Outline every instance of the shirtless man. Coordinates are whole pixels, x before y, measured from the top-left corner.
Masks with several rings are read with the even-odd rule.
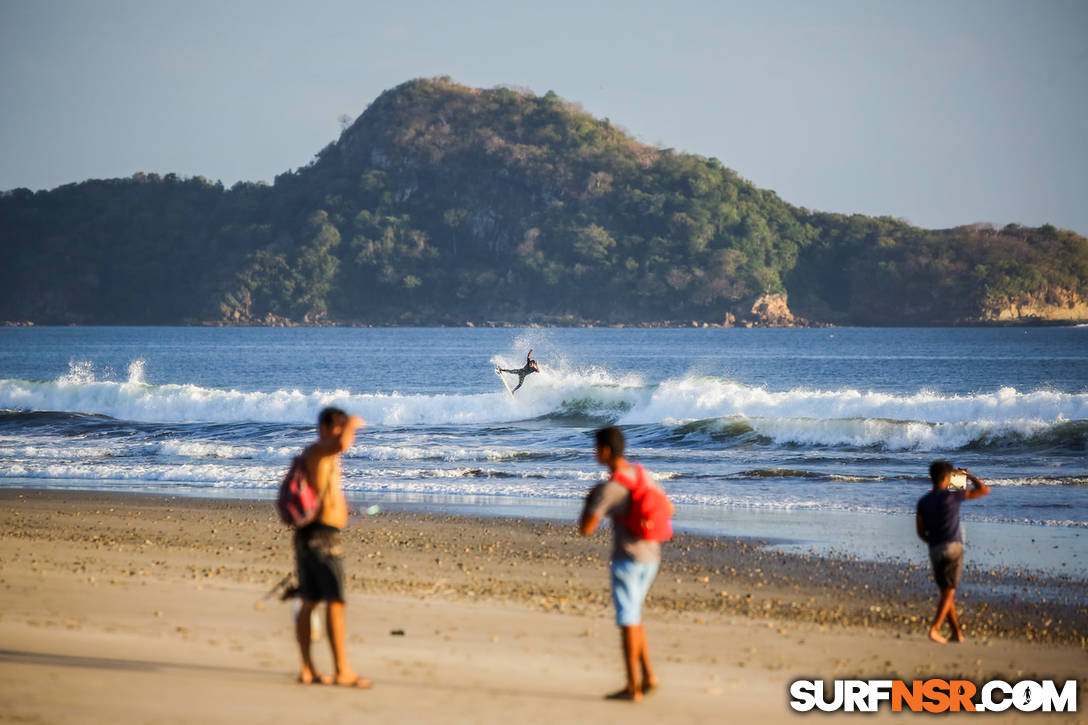
[[[511,392],[516,392],[522,385],[526,376],[535,372],[539,372],[540,370],[538,363],[530,357],[534,349],[530,349],[527,355],[526,365],[519,369],[509,369],[497,368],[497,372],[514,374],[518,375],[519,381],[517,385]]]
[[[322,499],[320,514],[315,522],[296,531],[294,540],[299,582],[299,592],[302,602],[296,621],[296,633],[302,660],[299,681],[306,684],[317,683],[369,688],[371,683],[357,674],[348,663],[345,644],[343,550],[339,533],[348,520],[348,510],[340,482],[340,455],[352,445],[357,430],[366,426],[359,416],[349,416],[342,410],[330,407],[321,411],[318,420],[318,439],[302,452],[308,483]],[[327,602],[326,627],[336,671],[334,676],[320,674],[315,668],[311,656],[311,614],[320,602]]]

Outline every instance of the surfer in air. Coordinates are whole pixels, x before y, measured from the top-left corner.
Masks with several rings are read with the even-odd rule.
[[[524,382],[526,376],[535,372],[539,372],[540,368],[537,362],[531,358],[533,349],[528,352],[525,366],[519,369],[505,369],[500,367],[495,369],[499,374],[504,373],[514,374],[518,375],[519,381],[517,385],[511,392],[512,394],[521,387]]]

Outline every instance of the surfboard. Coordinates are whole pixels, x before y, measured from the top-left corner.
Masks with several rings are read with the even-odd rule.
[[[513,398],[514,393],[504,377],[502,372],[496,367],[496,373],[506,389],[510,394]]]

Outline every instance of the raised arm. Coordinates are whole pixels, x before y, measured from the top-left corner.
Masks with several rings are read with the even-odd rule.
[[[359,415],[351,415],[340,434],[339,439],[340,453],[348,450],[354,442],[356,431],[366,427],[365,421]]]
[[[320,439],[315,445],[316,452],[322,456],[332,455],[342,453],[350,448],[354,441],[356,431],[366,426],[365,421],[356,415],[351,415],[340,430],[338,434],[325,438]]]
[[[965,499],[976,499],[990,494],[990,488],[980,479],[965,469],[961,470],[972,483],[972,487],[965,492]]]

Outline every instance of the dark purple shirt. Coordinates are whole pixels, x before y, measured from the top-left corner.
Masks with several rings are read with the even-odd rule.
[[[917,513],[921,519],[926,542],[931,546],[952,542],[962,542],[963,540],[959,517],[960,504],[965,500],[966,491],[962,489],[934,489],[920,498],[917,505]]]

